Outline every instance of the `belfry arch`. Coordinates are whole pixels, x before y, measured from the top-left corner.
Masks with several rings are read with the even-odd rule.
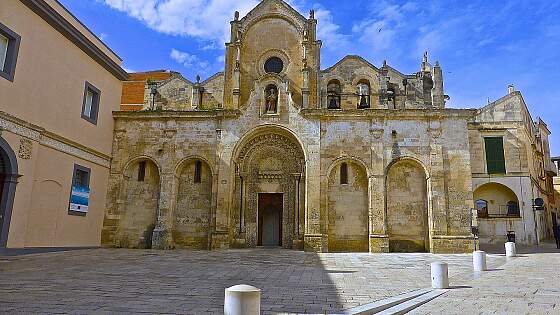
[[[304,203],[305,199],[305,157],[303,149],[298,139],[289,131],[283,128],[274,126],[265,126],[252,131],[241,140],[234,155],[235,175],[235,186],[233,192],[233,209],[231,213],[230,230],[233,234],[233,245],[243,247],[268,246],[281,246],[285,248],[302,249],[305,223]]]

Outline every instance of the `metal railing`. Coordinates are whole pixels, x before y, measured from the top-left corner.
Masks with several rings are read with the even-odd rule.
[[[478,210],[478,218],[494,218],[507,217],[520,218],[520,209],[518,205],[511,204],[509,205],[500,205],[492,207],[489,209],[487,208]]]

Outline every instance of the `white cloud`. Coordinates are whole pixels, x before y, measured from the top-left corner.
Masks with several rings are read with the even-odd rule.
[[[190,53],[180,51],[173,48],[170,54],[170,57],[177,62],[187,66],[194,64],[192,63],[198,61],[198,57],[194,55],[188,54]]]
[[[170,53],[170,58],[177,62],[185,67],[198,72],[202,74],[208,74],[210,68],[210,64],[206,61],[201,59],[197,56],[186,52],[180,51],[176,49],[172,49]]]
[[[318,8],[315,13],[315,17],[318,21],[317,28],[317,37],[322,40],[325,44],[325,48],[330,49],[334,49],[338,50],[342,49],[347,46],[350,42],[350,36],[346,35],[341,32],[341,27],[335,23],[332,15],[330,11],[322,8]]]
[[[200,39],[218,43],[221,45],[228,41],[229,31],[229,21],[233,19],[233,13],[237,10],[243,15],[249,12],[254,6],[258,4],[259,0],[238,0],[234,1],[228,0],[97,0],[117,10],[127,13],[128,15],[141,21],[150,28],[159,32],[172,35],[196,37]]]

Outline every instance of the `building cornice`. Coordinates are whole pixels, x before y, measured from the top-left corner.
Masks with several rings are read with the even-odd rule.
[[[403,110],[381,109],[372,109],[360,110],[358,109],[348,110],[314,109],[303,109],[299,112],[305,117],[314,118],[359,118],[364,117],[398,119],[411,119],[439,117],[471,118],[476,112],[476,110],[468,109],[409,109]]]
[[[69,40],[83,51],[90,57],[121,81],[127,80],[128,76],[127,72],[124,70],[81,32],[59,13],[43,0],[21,0],[21,2]]]
[[[159,110],[143,110],[141,111],[114,111],[113,114],[114,119],[136,119],[140,120],[153,119],[189,119],[212,118],[235,118],[241,116],[241,111],[237,110],[231,110],[193,111],[181,111]]]
[[[110,163],[111,157],[96,150],[90,148],[71,140],[57,134],[49,131],[42,127],[30,123],[4,112],[0,112],[0,131],[4,130],[17,135],[31,140],[45,146],[99,165],[108,168],[110,167]]]

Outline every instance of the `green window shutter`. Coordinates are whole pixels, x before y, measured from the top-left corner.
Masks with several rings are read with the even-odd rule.
[[[487,169],[488,174],[506,174],[505,159],[503,141],[503,137],[484,137],[485,142]]]

